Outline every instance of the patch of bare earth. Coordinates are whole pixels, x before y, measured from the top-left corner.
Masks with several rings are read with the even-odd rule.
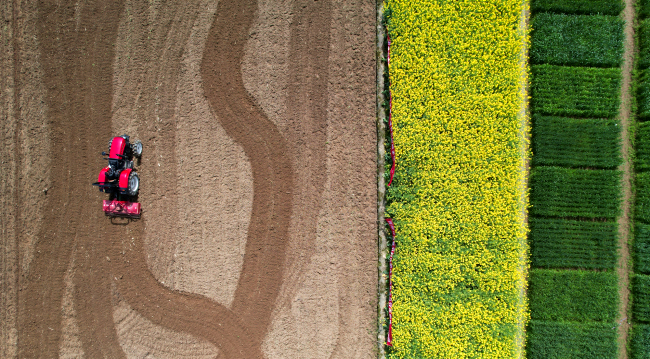
[[[50,187],[50,159],[46,154],[50,147],[48,122],[45,113],[45,89],[36,33],[37,16],[35,3],[28,1],[7,1],[0,5],[0,10],[6,26],[2,28],[3,48],[0,62],[2,98],[0,110],[0,123],[2,142],[0,149],[0,206],[3,211],[0,215],[1,245],[0,261],[1,265],[0,281],[2,285],[0,324],[0,357],[7,358],[17,356],[17,318],[20,287],[20,273],[28,272],[34,253],[34,245],[42,228],[44,205],[47,191]]]
[[[0,56],[2,75],[0,205],[2,283],[0,357],[95,357],[348,358],[374,358],[376,310],[376,237],[374,1],[200,1],[80,1],[36,2],[16,0],[2,3],[4,50]],[[103,195],[90,185],[105,164],[100,155],[111,136],[125,133],[144,142],[143,158],[136,164],[141,180],[142,220],[122,226],[112,224],[99,210]]]
[[[285,274],[270,330],[264,342],[264,352],[271,358],[367,358],[376,356],[375,342],[376,328],[376,211],[376,192],[374,172],[376,168],[376,132],[374,108],[375,102],[375,20],[375,3],[371,1],[327,2],[316,5],[307,1],[260,1],[258,15],[247,44],[243,73],[245,86],[287,140],[296,177],[292,199],[293,205]]]
[[[629,273],[631,269],[629,265],[630,258],[629,247],[631,240],[630,230],[632,225],[631,212],[633,198],[632,189],[632,159],[633,151],[630,139],[630,129],[633,121],[631,101],[631,86],[634,57],[634,26],[635,8],[634,1],[625,0],[625,8],[623,12],[625,23],[624,36],[625,34],[621,89],[621,106],[619,112],[619,117],[621,124],[622,152],[623,164],[618,168],[623,172],[622,185],[623,197],[622,202],[621,215],[618,219],[619,254],[617,270],[619,281],[619,306],[618,337],[619,359],[628,359],[627,349],[628,335],[630,329],[629,310]]]

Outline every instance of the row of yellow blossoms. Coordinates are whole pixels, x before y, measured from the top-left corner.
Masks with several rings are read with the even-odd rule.
[[[527,70],[524,51],[529,37],[521,24],[526,1],[519,0],[385,0],[388,33],[392,40],[389,70],[397,166],[394,183],[387,191],[387,215],[394,219],[397,227],[397,250],[394,262],[393,346],[389,352],[389,358],[513,358],[522,356],[523,332],[528,319],[525,291],[527,270],[525,161],[528,156],[526,121],[522,112]]]

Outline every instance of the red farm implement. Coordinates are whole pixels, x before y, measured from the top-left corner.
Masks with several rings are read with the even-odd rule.
[[[139,189],[139,178],[134,167],[133,157],[140,158],[142,151],[142,145],[140,140],[130,144],[129,136],[123,134],[122,136],[114,137],[109,141],[109,153],[102,152],[102,154],[108,162],[108,166],[101,170],[98,177],[98,181],[92,184],[98,186],[100,191],[109,194],[109,200],[103,200],[103,210],[106,215],[110,217],[140,218],[141,211],[140,204],[136,202]]]

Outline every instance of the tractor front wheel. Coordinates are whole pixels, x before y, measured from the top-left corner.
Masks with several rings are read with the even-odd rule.
[[[135,157],[141,157],[143,147],[141,141],[137,140],[131,145],[132,149],[132,152]]]

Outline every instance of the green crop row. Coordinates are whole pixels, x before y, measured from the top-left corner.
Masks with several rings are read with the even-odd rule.
[[[622,61],[623,47],[623,31],[624,21],[616,16],[593,15],[589,16],[546,13],[541,13],[531,18],[531,46],[529,54],[531,63],[544,64],[607,67],[619,67]]]
[[[636,158],[635,169],[638,171],[646,171],[650,170],[650,122],[641,122],[637,128],[636,133],[636,143],[635,141],[636,149]]]
[[[532,77],[530,89],[531,95],[530,106],[534,114],[577,117],[612,118],[617,115],[619,105],[620,83],[621,73],[619,68],[594,68],[558,66],[546,65],[533,65],[531,69]]]
[[[637,14],[639,18],[645,18],[649,16],[650,16],[650,0],[638,0],[638,14]]]
[[[650,359],[650,325],[640,324],[636,324],[632,326],[630,344],[630,359]]]
[[[621,163],[620,148],[620,127],[617,120],[599,119],[579,119],[545,116],[534,115],[532,119],[532,135],[533,165],[603,168],[615,168]]]
[[[619,0],[531,0],[531,10],[534,12],[553,12],[573,14],[596,14],[617,15],[623,10],[624,6],[623,1]]]
[[[635,211],[636,219],[642,221],[646,223],[650,223],[650,172],[645,172],[636,174],[636,204]]]
[[[572,169],[557,167],[536,167],[531,170],[530,183],[531,190],[530,194],[531,214],[542,216],[603,218],[614,219],[618,216],[620,204],[620,182],[621,172],[617,170],[596,170]]]
[[[547,218],[529,217],[529,224],[530,229],[529,240],[531,251],[531,263],[532,267],[549,268],[573,268],[596,269],[614,269],[616,262],[617,223],[613,222],[579,221],[554,218]]]
[[[638,29],[638,39],[639,53],[638,64],[639,68],[644,69],[650,66],[650,20],[644,20],[640,21]]]
[[[527,359],[543,359],[560,358],[583,359],[611,359],[617,357],[617,328],[610,324],[595,323],[587,324],[545,322],[532,320],[528,327]]]
[[[635,266],[635,271],[641,273],[650,274],[650,225],[640,223],[636,223],[635,231],[635,235],[634,252],[635,257],[633,262]]]
[[[650,118],[650,69],[648,69],[639,71],[638,85],[637,94],[638,114],[640,118],[645,119]]]
[[[643,322],[650,322],[650,275],[636,274],[633,278],[633,301],[632,310],[635,320]]]
[[[529,296],[532,320],[553,321],[586,322],[598,321],[603,322],[613,322],[617,314],[618,302],[617,275],[614,271],[602,272],[571,270],[532,269],[530,273],[529,286]]]

